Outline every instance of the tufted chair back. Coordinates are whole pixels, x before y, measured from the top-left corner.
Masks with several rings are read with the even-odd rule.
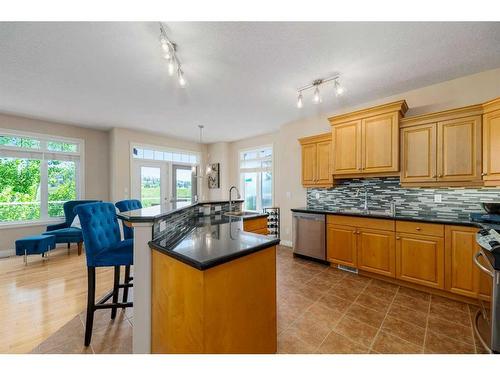
[[[75,210],[78,215],[81,224],[86,253],[87,262],[87,266],[95,266],[94,261],[94,257],[100,252],[121,241],[120,232],[116,215],[115,206],[111,203],[103,202],[81,205],[77,206]]]
[[[76,215],[75,209],[78,205],[91,203],[100,202],[99,200],[70,200],[72,201],[68,201],[63,204],[63,208],[65,216],[65,222],[67,227],[70,227]]]
[[[115,205],[118,209],[120,212],[124,212],[142,208],[142,205],[140,201],[135,199],[131,199],[129,200],[123,200],[115,203]],[[128,227],[124,225],[123,224],[123,229],[124,239],[129,239],[133,238],[133,228]]]

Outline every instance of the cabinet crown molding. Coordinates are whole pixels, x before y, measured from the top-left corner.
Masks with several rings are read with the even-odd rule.
[[[344,114],[338,115],[328,118],[331,125],[332,126],[368,117],[380,115],[387,113],[394,112],[399,112],[402,117],[408,111],[408,106],[405,100],[401,100],[397,101],[363,109],[356,111]]]
[[[324,133],[316,135],[305,137],[298,139],[301,145],[307,144],[320,142],[323,141],[331,141],[332,137],[331,132],[327,132],[329,133]]]
[[[497,98],[492,100],[482,104],[482,106],[485,114],[493,111],[500,110],[500,97]]]
[[[483,114],[483,105],[481,104],[472,105],[458,108],[456,108],[442,111],[414,116],[404,118],[400,120],[400,127],[404,127],[420,125],[431,123],[457,119],[463,117],[474,116]]]

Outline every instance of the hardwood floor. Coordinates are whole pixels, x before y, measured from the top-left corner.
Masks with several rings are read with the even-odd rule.
[[[63,247],[52,251],[48,260],[44,260],[40,255],[29,256],[29,264],[25,267],[22,257],[11,257],[0,260],[0,353],[28,353],[36,347],[86,308],[87,286],[87,280],[85,254],[77,255],[76,245],[70,249],[70,256]],[[99,268],[97,274],[96,296],[103,295],[112,288],[113,268]]]

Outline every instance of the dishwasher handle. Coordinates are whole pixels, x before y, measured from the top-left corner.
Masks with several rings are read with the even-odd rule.
[[[479,258],[483,256],[484,256],[481,251],[479,251],[474,255],[473,260],[474,262],[478,268],[493,278],[494,278],[494,275],[491,270],[490,270],[484,266],[479,262]]]
[[[299,220],[307,220],[324,222],[325,220],[325,216],[324,214],[320,214],[300,213],[293,213],[293,218]]]

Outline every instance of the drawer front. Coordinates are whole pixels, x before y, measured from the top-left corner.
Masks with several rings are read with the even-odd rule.
[[[259,230],[263,229],[267,229],[267,217],[259,217],[261,218],[248,219],[244,220],[243,224],[244,230],[245,231],[253,232]]]
[[[440,224],[434,224],[417,222],[405,221],[396,221],[396,232],[408,233],[412,234],[427,235],[433,236],[444,237],[444,225]]]
[[[344,225],[353,227],[362,228],[381,230],[394,231],[395,227],[394,220],[380,219],[368,218],[351,216],[337,215],[327,215],[327,223],[335,225]]]

